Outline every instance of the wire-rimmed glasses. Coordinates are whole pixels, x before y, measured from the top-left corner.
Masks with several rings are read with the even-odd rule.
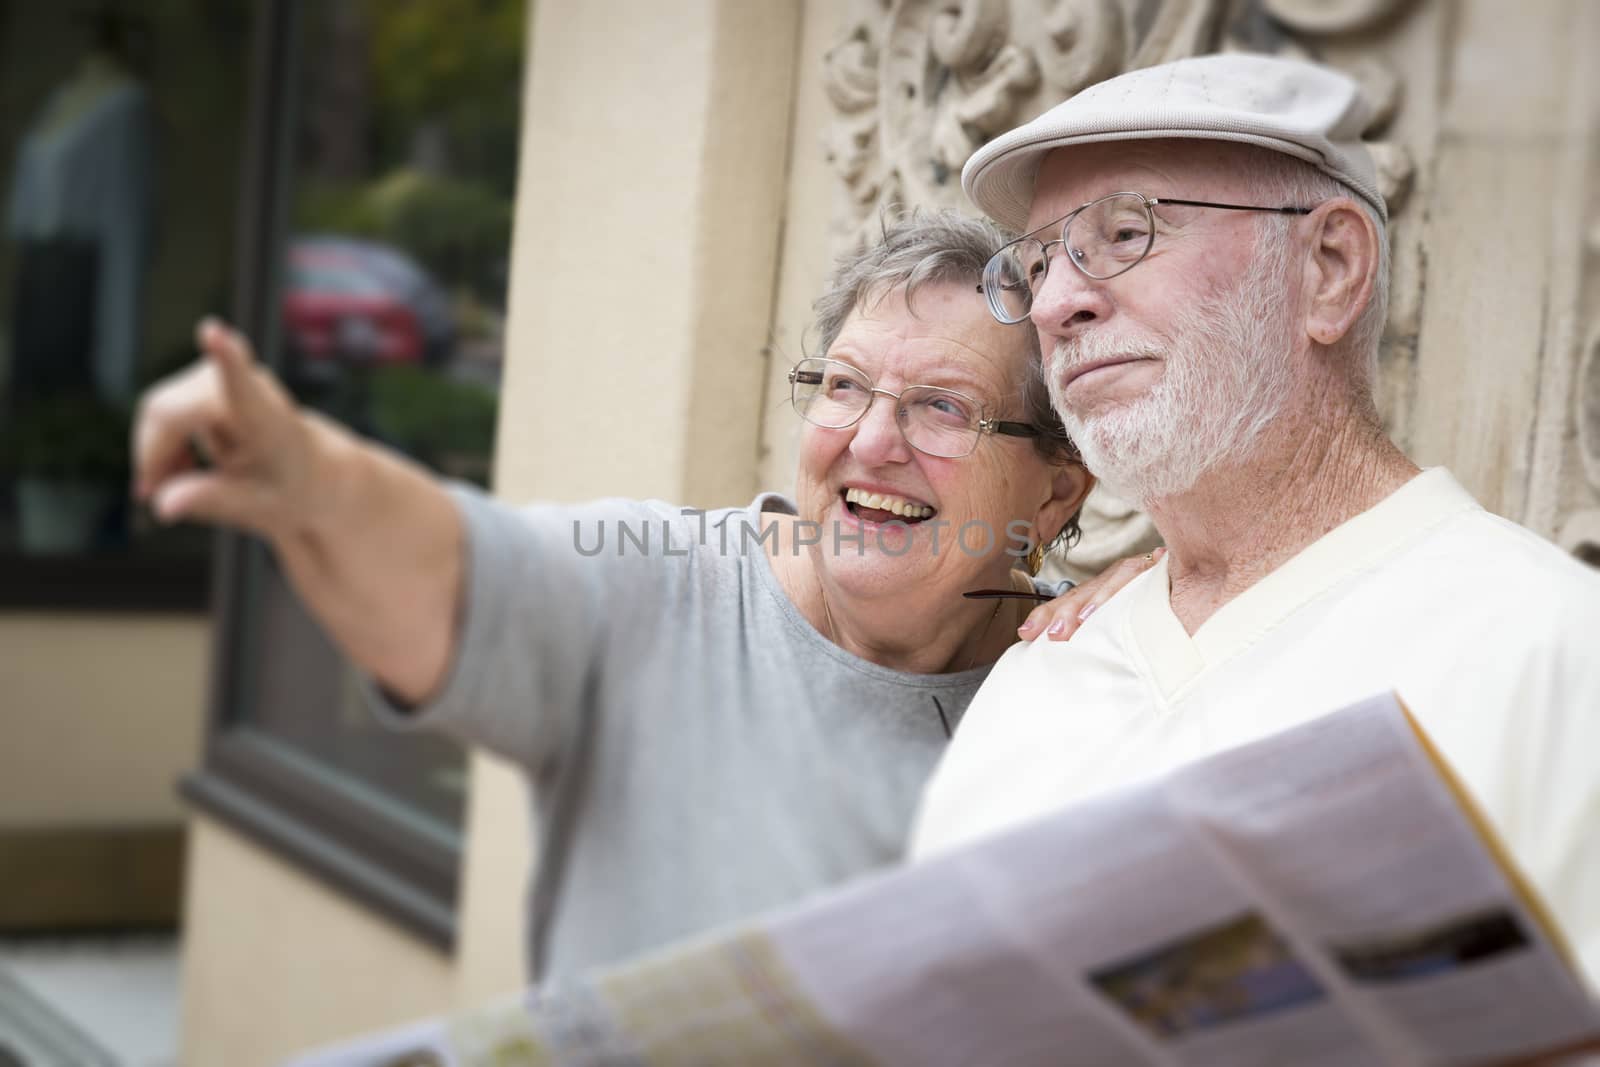
[[[1170,205],[1302,215],[1311,213],[1312,208],[1251,206],[1147,196],[1134,192],[1116,192],[1090,202],[1034,232],[1047,231],[1059,224],[1059,239],[1044,242],[1031,233],[1003,247],[986,262],[981,288],[993,316],[1002,324],[1017,324],[1028,317],[1034,297],[1047,276],[1053,246],[1060,245],[1075,268],[1090,279],[1109,280],[1131,269],[1144,259],[1152,247],[1156,230],[1155,205]]]
[[[940,458],[961,458],[972,454],[983,435],[994,434],[1022,437],[1039,437],[1041,430],[1029,423],[990,418],[976,399],[957,391],[934,386],[912,385],[897,393],[881,389],[864,372],[850,364],[827,358],[809,358],[799,361],[788,375],[794,409],[808,423],[830,429],[842,429],[855,424],[866,414],[877,394],[895,400],[896,424],[907,443],[918,451]]]

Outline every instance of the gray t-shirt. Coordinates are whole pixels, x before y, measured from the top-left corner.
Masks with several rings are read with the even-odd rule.
[[[665,503],[608,500],[586,505],[513,508],[460,488],[453,494],[466,520],[469,559],[458,656],[438,699],[409,713],[376,702],[390,724],[435,728],[494,751],[523,766],[534,789],[540,848],[530,903],[530,970],[538,979],[562,978],[789,901],[901,858],[918,793],[948,741],[940,709],[952,730],[989,669],[925,676],[886,669],[842,650],[813,628],[785,594],[756,535],[761,510],[794,513],[792,501],[768,493],[746,508],[691,514]]]

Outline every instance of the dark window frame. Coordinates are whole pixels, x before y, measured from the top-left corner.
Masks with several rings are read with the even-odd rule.
[[[388,806],[345,786],[246,721],[255,671],[264,666],[253,650],[255,628],[247,610],[267,561],[262,543],[237,533],[218,533],[211,568],[213,638],[203,765],[180,781],[179,792],[193,806],[437,948],[450,952],[455,944],[461,842],[429,834]],[[258,12],[252,63],[249,127],[240,191],[239,240],[233,315],[270,364],[281,350],[277,317],[277,261],[287,238],[298,83],[295,50],[303,0],[264,0]]]
[[[178,613],[202,616],[208,611],[210,563],[204,555],[168,555],[157,553],[102,553],[62,556],[38,556],[7,550],[0,553],[0,610],[11,612],[67,612],[93,614]]]

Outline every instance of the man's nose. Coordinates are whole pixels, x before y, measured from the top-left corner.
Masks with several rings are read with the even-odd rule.
[[[1102,282],[1091,279],[1078,270],[1070,260],[1068,252],[1058,246],[1051,257],[1045,277],[1032,299],[1029,317],[1042,336],[1066,337],[1098,320],[1108,317],[1111,311],[1111,303]]]
[[[849,449],[856,458],[868,466],[896,462],[906,462],[910,457],[910,448],[898,425],[899,398],[879,392],[873,395],[868,408],[856,425]]]

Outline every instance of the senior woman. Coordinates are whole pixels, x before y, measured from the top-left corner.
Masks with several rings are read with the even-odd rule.
[[[1069,532],[1091,481],[1048,404],[1031,332],[997,326],[975,288],[986,260],[1006,236],[985,222],[927,214],[891,226],[878,246],[843,261],[818,307],[821,352],[792,370],[794,408],[805,419],[795,497],[764,493],[749,506],[702,513],[651,501],[511,508],[463,486],[443,486],[417,467],[294,405],[233,331],[208,320],[198,331],[206,358],[146,396],[135,433],[136,491],[161,519],[231,523],[267,538],[300,596],[338,644],[371,679],[380,716],[401,728],[435,727],[500,753],[525,769],[542,827],[529,937],[534,977],[564,976],[800,896],[899,858],[917,794],[961,713],[1036,601],[962,596],[977,589],[1032,593],[1018,557]],[[196,437],[214,459],[210,470],[190,466],[188,442]]]

